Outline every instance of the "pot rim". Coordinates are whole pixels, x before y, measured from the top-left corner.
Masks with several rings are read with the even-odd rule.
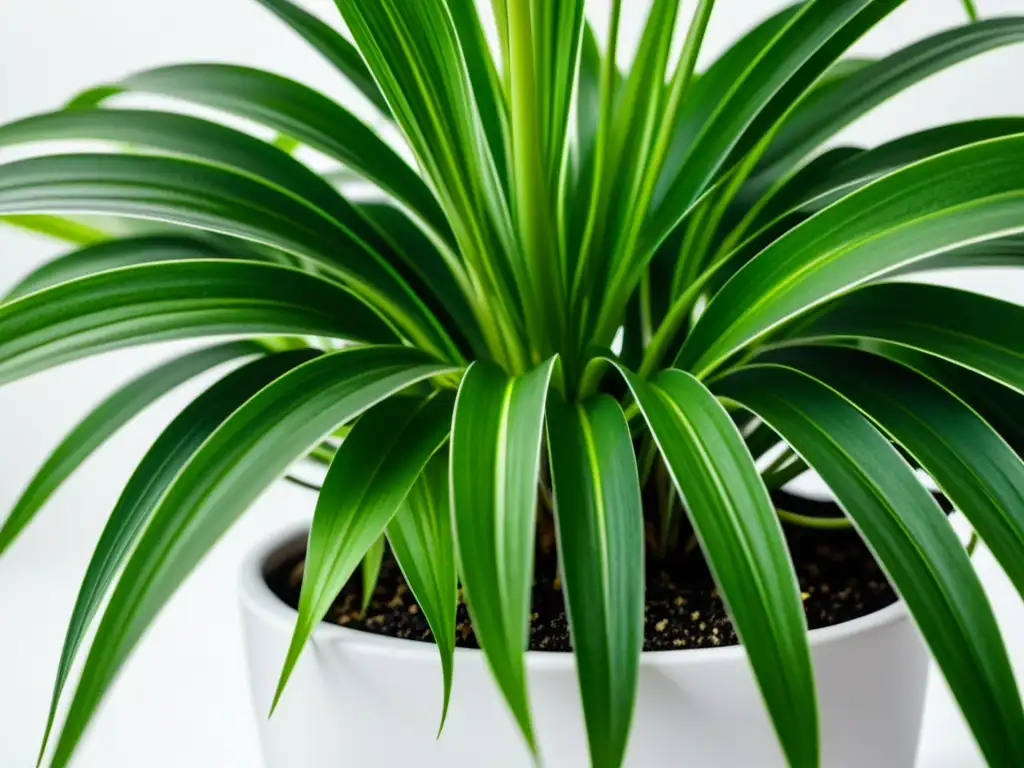
[[[244,610],[288,635],[292,634],[298,613],[271,591],[264,576],[269,563],[283,558],[288,551],[296,549],[307,542],[309,523],[300,523],[277,531],[252,548],[243,561],[240,577],[241,602]],[[310,643],[327,643],[340,641],[363,652],[423,660],[436,658],[436,646],[432,643],[389,637],[324,622],[320,622],[311,635]],[[811,630],[809,635],[811,648],[837,643],[910,619],[901,599],[893,604],[873,613],[833,626]],[[730,663],[745,656],[743,645],[644,652],[641,658],[641,667],[658,668],[691,664]],[[564,668],[574,664],[574,653],[526,650],[526,661],[531,668]],[[455,648],[456,656],[481,655],[480,649]]]

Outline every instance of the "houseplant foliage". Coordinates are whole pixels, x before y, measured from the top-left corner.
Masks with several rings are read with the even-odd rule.
[[[9,223],[74,242],[78,248],[30,274],[0,305],[0,383],[105,350],[170,339],[237,337],[184,355],[124,386],[73,430],[33,480],[0,531],[0,552],[9,546],[65,478],[114,431],[162,393],[220,365],[235,366],[172,421],[138,466],[110,517],[82,586],[61,659],[47,734],[90,623],[100,618],[50,763],[63,768],[124,661],[172,593],[261,491],[302,458],[329,465],[314,516],[294,640],[282,672],[281,689],[315,626],[359,566],[372,582],[386,536],[437,639],[449,701],[459,583],[492,671],[527,742],[534,744],[524,665],[537,514],[553,515],[593,765],[621,765],[628,738],[642,643],[645,549],[669,557],[679,529],[697,539],[745,648],[785,755],[794,767],[818,764],[817,715],[805,617],[781,525],[835,525],[775,509],[769,492],[809,467],[819,473],[903,596],[989,762],[1024,766],[1024,710],[993,615],[962,546],[916,470],[921,468],[970,521],[1020,590],[1024,584],[1024,433],[1014,417],[1024,404],[1024,309],[977,295],[913,281],[928,269],[1020,264],[1024,251],[1024,117],[949,124],[872,148],[824,145],[837,131],[911,85],[969,57],[1024,39],[1024,18],[988,19],[937,34],[879,60],[849,58],[849,47],[903,3],[898,0],[807,0],[764,20],[702,71],[695,66],[714,1],[654,0],[637,51],[625,70],[617,66],[622,0],[615,0],[601,46],[579,0],[492,0],[500,45],[492,56],[474,0],[336,0],[353,42],[287,0],[258,0],[331,62],[406,143],[410,162],[344,106],[271,72],[216,64],[173,66],[142,72],[82,94],[64,109],[0,127],[0,146],[71,139],[105,142],[103,153],[42,154],[0,166],[0,213]],[[123,106],[122,94],[168,97],[257,123],[278,137],[268,142],[210,119]],[[358,202],[294,157],[296,147],[313,148],[380,191],[372,202]],[[755,459],[782,451],[769,468]]]

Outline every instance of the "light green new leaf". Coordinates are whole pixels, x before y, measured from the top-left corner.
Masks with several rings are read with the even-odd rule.
[[[396,337],[379,317],[341,286],[297,270],[265,264],[237,261],[182,261],[143,265],[106,272],[64,283],[0,306],[0,382],[6,382],[89,355],[138,344],[215,335],[315,335],[355,341],[392,342]]]
[[[71,755],[111,683],[155,616],[209,550],[271,482],[282,476],[290,464],[311,450],[334,429],[410,385],[453,370],[421,352],[408,348],[382,346],[347,349],[327,354],[295,368],[264,389],[226,420],[190,459],[161,500],[121,576],[103,616],[68,713],[51,764],[52,768],[67,768]]]
[[[408,397],[391,398],[377,406],[359,420],[338,449],[325,478],[314,515],[305,564],[297,621],[271,710],[276,707],[298,660],[315,627],[326,615],[335,599],[368,552],[382,536],[415,482],[432,456],[449,438],[453,399],[447,394],[441,394],[426,401]]]
[[[895,343],[933,354],[974,370],[1024,392],[1024,307],[972,292],[940,286],[908,283],[882,283],[861,288],[827,304],[814,314],[782,330],[778,342],[788,344],[812,341],[841,341],[856,338]],[[956,317],[955,326],[948,321]]]
[[[1016,765],[1024,763],[1024,708],[991,607],[964,550],[943,513],[907,463],[854,405],[810,376],[781,366],[757,365],[729,375],[716,385],[716,392],[747,407],[772,426],[824,479],[849,517],[853,520],[908,606],[954,694],[990,765]]]
[[[555,358],[522,377],[510,377],[490,362],[475,362],[467,371],[461,385],[455,409],[451,449],[451,479],[453,516],[463,588],[476,636],[499,685],[532,751],[537,749],[529,710],[523,654],[528,640],[534,560],[534,540],[545,405],[555,362]]]
[[[910,45],[855,72],[835,88],[823,89],[800,104],[767,149],[757,173],[772,174],[772,167],[790,167],[855,120],[917,83],[956,64],[1003,46],[1024,42],[1024,18],[998,18],[944,31]]]
[[[630,431],[619,404],[603,395],[583,406],[566,403],[557,393],[551,393],[547,408],[547,431],[562,582],[590,744],[591,764],[597,768],[619,768],[624,760],[637,696],[639,662],[644,638],[644,524],[637,466]]]
[[[107,238],[108,234],[100,229],[85,223],[76,221],[70,218],[44,215],[18,215],[16,216],[0,216],[0,221],[20,229],[50,237],[71,244],[83,246],[101,242]]]
[[[124,92],[136,92],[179,99],[220,110],[257,122],[290,137],[339,161],[406,204],[441,234],[448,232],[443,214],[430,190],[414,170],[372,130],[348,111],[320,93],[289,79],[256,69],[220,64],[189,64],[154,69],[135,74],[113,85],[84,93],[68,106],[74,109],[89,107]]]
[[[425,469],[388,527],[387,536],[396,559],[415,599],[426,619],[439,652],[442,669],[443,701],[439,735],[444,726],[449,706],[453,678],[455,636],[458,605],[458,574],[453,536],[450,501],[449,456],[447,450],[440,450]]]
[[[88,246],[45,263],[25,277],[9,292],[4,302],[75,279],[119,268],[160,262],[205,259],[232,259],[232,252],[217,246],[212,240],[188,235],[154,235],[111,240]],[[247,258],[257,261],[257,254],[253,251],[245,253]]]
[[[0,556],[31,521],[52,495],[81,465],[102,444],[155,400],[207,370],[240,358],[259,354],[266,351],[256,342],[239,341],[205,349],[181,356],[127,383],[97,406],[66,436],[29,483],[0,529]],[[0,320],[0,330],[5,326]]]
[[[151,517],[158,503],[179,472],[207,438],[236,410],[263,388],[291,369],[319,354],[316,350],[304,349],[264,357],[245,365],[226,376],[193,401],[172,421],[145,455],[125,487],[105,526],[90,562],[75,602],[62,650],[40,755],[41,763],[55,718],[57,708],[76,656],[88,629],[110,587]]]
[[[337,69],[376,107],[386,116],[390,116],[390,109],[356,48],[338,31],[289,0],[257,0],[300,35],[321,55]]]
[[[729,614],[745,648],[785,755],[793,767],[818,766],[819,746],[817,705],[806,623],[798,583],[783,532],[767,490],[740,433],[725,409],[701,383],[684,371],[665,370],[650,384],[620,368],[641,410],[682,499]]]
[[[704,377],[736,351],[788,320],[853,287],[912,262],[968,244],[1024,230],[1024,134],[974,144],[921,162],[883,178],[844,198],[771,243],[733,277],[710,302],[686,342],[676,363]]]
[[[1020,592],[1024,595],[1024,463],[991,426],[961,400],[940,385],[906,367],[865,352],[852,349],[811,347],[785,350],[772,354],[769,359],[808,373],[846,397],[871,417],[922,466],[957,509],[964,513]]]

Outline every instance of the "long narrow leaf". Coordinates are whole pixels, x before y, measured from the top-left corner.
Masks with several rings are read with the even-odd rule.
[[[417,603],[424,614],[438,649],[442,668],[443,700],[439,732],[443,729],[449,707],[454,671],[454,653],[458,600],[458,574],[453,536],[450,501],[449,456],[443,449],[435,455],[388,526],[387,537],[404,576]]]
[[[862,534],[906,602],[990,764],[1015,765],[1024,761],[1024,710],[994,615],[969,559],[943,513],[911,469],[888,442],[853,405],[817,380],[788,368],[764,365],[748,368],[727,376],[715,390],[745,406],[771,425],[820,474]]]
[[[491,363],[475,362],[466,373],[459,391],[452,430],[451,471],[453,517],[464,592],[477,638],[497,681],[532,751],[537,750],[528,703],[523,655],[529,631],[534,555],[534,536],[545,404],[555,363],[554,359],[522,377],[510,377]]]
[[[704,386],[690,375],[676,370],[665,371],[651,384],[623,371],[686,508],[723,599],[746,651],[783,749],[792,766],[817,766],[819,758],[817,707],[806,622],[795,571],[777,515],[766,488],[736,426],[725,409]]]
[[[857,285],[919,259],[975,242],[1024,230],[1024,184],[1020,181],[1024,165],[1024,134],[975,144],[926,160],[877,181],[833,205],[774,242],[737,273],[712,300],[689,337],[677,363],[704,376],[729,356],[791,318]]]
[[[974,370],[1024,392],[1024,367],[1020,364],[1024,351],[1024,307],[972,292],[940,286],[905,283],[883,283],[862,288],[825,305],[820,311],[784,330],[779,337],[779,343],[805,342],[814,340],[839,342],[855,338],[894,343],[933,354]],[[957,319],[955,326],[949,323],[950,316]]]
[[[771,360],[802,370],[835,389],[868,414],[909,453],[934,480],[957,509],[963,512],[988,546],[1020,593],[1024,595],[1024,463],[995,431],[965,403],[939,385],[903,366],[855,349],[817,348],[784,350],[771,356]]]
[[[644,640],[644,540],[643,515],[636,461],[629,429],[619,404],[605,395],[583,406],[565,403],[556,393],[548,401],[547,430],[563,587],[589,738],[591,762],[596,768],[621,766],[625,756],[637,692],[639,662]]]
[[[331,605],[371,547],[379,540],[433,454],[447,441],[451,428],[452,400],[448,395],[440,395],[425,402],[412,398],[393,398],[382,403],[361,418],[340,446],[327,473],[314,515],[306,557],[296,625],[280,677],[272,708],[276,707],[294,668],[314,628],[326,615]]]
[[[192,457],[162,499],[123,572],[103,616],[68,713],[51,764],[52,768],[66,768],[75,748],[116,674],[160,609],[208,551],[270,483],[282,475],[293,461],[304,455],[341,424],[347,422],[394,393],[424,379],[451,371],[450,367],[435,362],[419,351],[396,347],[352,348],[319,357],[289,372],[264,389],[226,420]]]
[[[40,755],[44,755],[61,696],[88,628],[100,608],[109,589],[150,519],[158,503],[179,472],[207,438],[237,409],[264,387],[293,368],[318,354],[316,350],[305,349],[268,356],[247,364],[223,378],[192,402],[164,431],[146,454],[129,480],[107,522],[91,559],[75,602],[62,650]]]
[[[102,273],[52,287],[0,306],[0,382],[9,381],[92,354],[144,343],[229,334],[250,335],[317,335],[341,339],[386,342],[395,340],[394,334],[370,309],[340,286],[296,270],[264,264],[228,261],[190,261],[150,264]]]

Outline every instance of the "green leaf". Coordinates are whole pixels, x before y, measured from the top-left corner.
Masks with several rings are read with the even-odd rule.
[[[318,354],[315,350],[305,349],[264,357],[245,365],[226,376],[193,401],[164,431],[146,454],[129,480],[107,522],[90,562],[77,597],[62,650],[40,755],[41,763],[62,694],[78,651],[88,629],[110,587],[148,523],[158,503],[179,472],[207,438],[237,409],[264,387],[291,369]],[[188,364],[189,358],[182,358],[173,365]],[[236,342],[233,346],[244,352],[244,344]],[[203,352],[230,349],[226,346]]]
[[[1016,765],[1024,762],[1024,709],[993,613],[968,557],[941,510],[900,455],[852,404],[814,378],[785,367],[758,365],[731,374],[717,384],[716,392],[746,406],[771,425],[823,478],[864,537],[908,607],[945,676],[990,765]]]
[[[817,706],[806,623],[797,578],[774,506],[741,434],[724,408],[702,384],[684,371],[667,370],[649,384],[620,367],[641,410],[682,499],[729,614],[745,649],[786,757],[792,766],[818,766],[819,746]]]
[[[455,637],[458,605],[458,575],[452,527],[449,480],[449,459],[447,451],[441,449],[425,469],[388,527],[387,536],[403,574],[416,601],[424,613],[440,655],[444,692],[439,736],[444,726],[448,710],[453,679]]]
[[[710,302],[684,346],[677,363],[704,376],[744,346],[760,338],[784,322],[853,287],[919,259],[972,243],[1024,230],[1024,184],[1020,183],[1024,164],[1024,134],[975,144],[925,160],[881,179],[844,198],[773,242],[737,273]]]
[[[716,178],[757,146],[814,82],[826,72],[856,40],[901,4],[904,0],[809,0],[785,20],[785,24],[757,54],[742,62],[743,72],[732,81],[723,96],[716,93],[716,110],[701,126],[700,132],[689,145],[679,173],[666,190],[662,203],[655,211],[649,224],[647,252],[653,250],[681,221]]]
[[[972,369],[1024,392],[1024,307],[967,291],[940,286],[906,283],[884,283],[864,287],[830,302],[811,316],[781,331],[779,343],[840,340],[858,338],[895,343],[933,354]],[[950,318],[956,318],[956,324],[950,324]]]
[[[15,227],[31,232],[43,235],[69,243],[83,246],[101,242],[108,237],[107,233],[93,226],[68,218],[44,215],[20,215],[16,216],[0,216],[0,221]]]
[[[272,706],[275,709],[298,660],[315,627],[326,615],[335,599],[368,552],[381,537],[431,457],[449,439],[453,399],[446,393],[426,401],[410,398],[393,398],[380,404],[360,419],[338,449],[325,478],[314,515],[305,564],[297,621]]]
[[[362,593],[361,608],[361,614],[365,615],[371,604],[378,582],[385,550],[386,539],[383,533],[369,548],[364,555],[361,564]]]
[[[289,0],[257,0],[308,42],[314,49],[339,71],[379,110],[386,116],[390,116],[390,109],[356,48],[338,31]]]
[[[370,230],[333,187],[311,170],[279,149],[253,136],[209,121],[186,115],[149,110],[75,109],[42,114],[0,126],[0,146],[13,146],[27,143],[53,141],[100,141],[147,148],[191,158],[237,170],[286,192],[368,239]]]
[[[200,350],[177,358],[127,383],[97,406],[66,436],[29,483],[0,529],[0,556],[32,520],[52,495],[81,465],[102,444],[154,401],[191,379],[212,368],[242,357],[255,355],[265,351],[258,343],[241,341]]]
[[[231,258],[231,252],[219,247],[213,242],[202,238],[183,235],[154,235],[111,240],[88,246],[47,262],[21,280],[7,295],[3,301],[8,301],[79,278],[119,268],[157,262]],[[254,258],[256,254],[250,253],[248,258]]]
[[[784,350],[772,355],[770,359],[813,376],[851,400],[909,453],[934,480],[956,508],[963,512],[998,560],[1020,593],[1024,596],[1024,463],[998,433],[964,402],[938,384],[904,366],[856,349],[816,348]]]
[[[190,459],[161,500],[119,580],[99,626],[51,763],[52,768],[66,768],[75,748],[116,674],[159,611],[209,550],[271,482],[282,476],[292,462],[304,455],[337,427],[410,385],[453,370],[418,351],[399,347],[351,348],[321,356],[289,372],[264,389],[226,420]]]
[[[637,695],[639,663],[644,641],[644,539],[643,513],[637,468],[630,432],[620,406],[610,397],[600,396],[584,406],[568,404],[553,392],[547,405],[547,434],[552,477],[561,574],[590,745],[591,764],[597,768],[623,765]]]
[[[769,146],[756,173],[770,173],[773,166],[787,167],[793,165],[858,118],[915,84],[958,63],[1003,46],[1024,42],[1024,18],[1000,18],[943,31],[906,47],[861,69],[843,80],[838,87],[820,90],[801,103]]]
[[[442,235],[448,232],[444,216],[430,190],[414,170],[372,130],[348,111],[323,95],[292,80],[256,69],[218,64],[190,64],[160,68],[137,73],[114,85],[85,93],[68,106],[76,109],[91,106],[120,93],[137,92],[179,99],[220,110],[257,122],[286,135],[341,162],[410,207]]]
[[[395,338],[384,323],[360,301],[338,285],[290,268],[236,261],[189,261],[161,263],[131,267],[82,278],[34,293],[0,307],[0,382],[7,382],[70,361],[101,352],[151,342],[231,334],[258,335],[317,335],[341,339],[386,342]]]
[[[534,558],[534,537],[545,405],[555,362],[554,358],[525,376],[510,377],[492,363],[475,362],[465,374],[459,392],[452,431],[451,472],[453,516],[463,588],[476,636],[500,688],[532,752],[537,750],[529,709],[523,653],[528,642]]]

